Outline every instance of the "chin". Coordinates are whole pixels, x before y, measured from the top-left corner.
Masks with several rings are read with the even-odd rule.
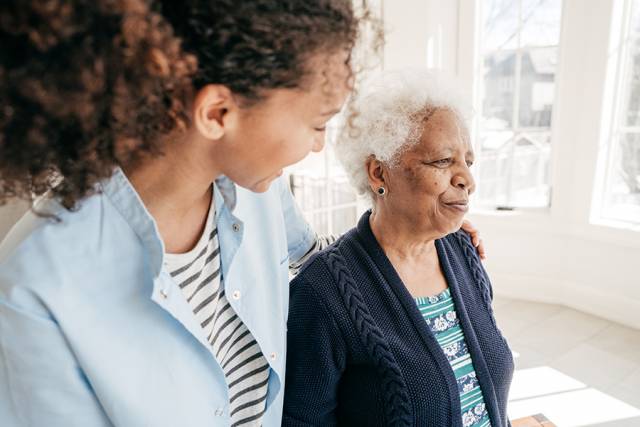
[[[459,221],[452,221],[442,225],[443,226],[439,228],[441,233],[442,233],[442,237],[457,232],[461,228],[463,221],[461,218]]]
[[[264,179],[255,183],[247,189],[255,193],[262,193],[266,192],[270,189],[271,185],[275,180],[275,178],[270,177],[265,179]]]

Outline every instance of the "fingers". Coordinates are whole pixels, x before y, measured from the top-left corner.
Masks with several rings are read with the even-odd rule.
[[[478,253],[481,259],[484,260],[486,259],[486,251],[482,239],[478,239],[478,243],[476,246]]]

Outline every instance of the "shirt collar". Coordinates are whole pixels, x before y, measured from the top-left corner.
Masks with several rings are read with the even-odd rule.
[[[110,200],[141,241],[149,255],[151,271],[154,278],[159,276],[162,269],[165,249],[156,222],[147,209],[136,191],[123,171],[118,167],[110,178],[100,183],[101,190]],[[215,202],[217,207],[224,203],[230,212],[235,208],[237,199],[236,185],[227,176],[220,176],[215,180],[214,191]]]
[[[236,184],[227,177],[222,175],[216,179],[215,183],[220,192],[225,204],[231,212],[235,209],[237,199]]]
[[[150,257],[150,266],[153,277],[157,277],[161,270],[164,252],[164,245],[159,232],[156,222],[147,209],[136,191],[120,167],[118,167],[110,178],[100,183],[101,190],[110,200],[114,206],[133,230],[141,241]]]

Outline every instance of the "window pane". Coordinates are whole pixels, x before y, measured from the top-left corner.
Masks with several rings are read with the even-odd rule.
[[[603,218],[635,223],[640,223],[640,65],[640,0],[628,0],[629,9],[625,18],[629,19],[626,34],[624,34],[618,69],[617,71],[622,83],[616,96],[616,100],[620,109],[619,116],[615,118],[612,130],[612,136],[609,147],[609,162],[606,175],[604,192],[602,200],[601,214]]]
[[[484,76],[483,125],[490,129],[505,129],[513,126],[513,109],[515,85],[515,67],[516,51],[502,51],[487,55],[484,61]]]
[[[483,4],[483,51],[487,52],[495,50],[514,48],[517,46],[518,17],[519,12],[518,3],[512,0],[485,0]]]
[[[626,110],[626,114],[624,118],[627,126],[640,126],[640,1],[633,1],[631,5],[631,15],[629,33],[627,40],[627,57],[626,57],[624,73],[625,85],[628,90],[625,91],[623,105]]]
[[[604,216],[609,218],[635,222],[640,222],[640,133],[629,133],[621,135],[614,147],[613,160],[608,181],[605,202],[603,209]]]
[[[479,153],[476,174],[478,189],[476,203],[487,206],[530,207],[548,207],[550,200],[550,184],[549,161],[551,150],[551,124],[555,94],[555,77],[558,64],[558,47],[560,31],[562,0],[513,0],[509,1],[485,0],[483,4],[483,28],[485,32],[482,38],[483,83],[481,103],[482,114],[479,122],[478,143]]]
[[[557,47],[550,47],[527,50],[523,52],[521,58],[521,68],[519,114],[520,127],[535,127],[550,128],[555,91],[555,76],[557,64]]]
[[[511,190],[512,194],[508,204],[514,206],[529,207],[544,206],[548,204],[550,193],[549,179],[550,133],[526,133],[518,136],[514,143],[512,162]]]
[[[483,148],[478,165],[478,169],[474,172],[478,181],[483,183],[478,188],[478,198],[484,204],[499,206],[535,207],[547,205],[549,198],[549,178],[550,136],[548,132],[523,133],[517,135],[506,131],[486,133],[481,144]]]
[[[310,215],[307,215],[307,219],[312,226],[313,230],[319,235],[325,235],[325,236],[330,234],[330,229],[328,219],[328,212],[329,211],[325,210],[320,212],[316,212]]]
[[[472,171],[477,181],[483,183],[477,187],[479,188],[475,198],[483,204],[498,205],[506,205],[509,197],[509,183],[507,179],[509,166],[509,156],[508,147],[512,141],[513,133],[509,131],[503,132],[488,132],[483,135],[481,142],[482,150],[478,160]]]
[[[630,30],[635,37],[638,37],[638,33],[640,33],[640,4],[638,1],[634,1],[632,5],[631,26]]]
[[[627,101],[625,103],[627,108],[626,119],[627,126],[640,126],[640,38],[636,38],[630,41],[629,52],[629,57],[627,63],[626,77],[627,79],[628,90],[626,94]]]
[[[299,205],[303,211],[312,211],[328,207],[327,199],[326,184],[326,179],[322,177],[309,176],[302,173],[291,174],[292,191]]]
[[[554,46],[559,44],[561,12],[562,2],[559,0],[522,0],[522,26],[521,39],[520,43],[522,47],[537,47]]]
[[[347,204],[355,204],[357,201],[356,193],[351,186],[348,179],[345,175],[339,175],[332,178],[332,189],[331,193],[332,199],[332,204],[335,206]]]
[[[357,210],[355,205],[347,208],[337,209],[332,211],[332,221],[333,225],[331,233],[337,235],[342,234],[350,229],[356,225],[357,219]]]

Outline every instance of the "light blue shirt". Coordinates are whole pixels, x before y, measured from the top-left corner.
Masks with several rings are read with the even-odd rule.
[[[29,213],[15,226],[0,247],[0,422],[2,426],[92,427],[97,426],[229,426],[228,395],[223,372],[216,362],[202,330],[180,290],[163,266],[164,247],[155,223],[124,174],[119,170],[101,186],[103,191],[84,200],[76,212],[67,212],[50,199],[42,202],[37,209],[58,214],[59,223]],[[283,178],[276,181],[266,193],[258,194],[239,188],[223,177],[213,185],[224,282],[232,307],[251,331],[271,367],[264,426],[280,426],[284,383],[289,260],[298,260],[312,247],[316,235],[302,217]]]

